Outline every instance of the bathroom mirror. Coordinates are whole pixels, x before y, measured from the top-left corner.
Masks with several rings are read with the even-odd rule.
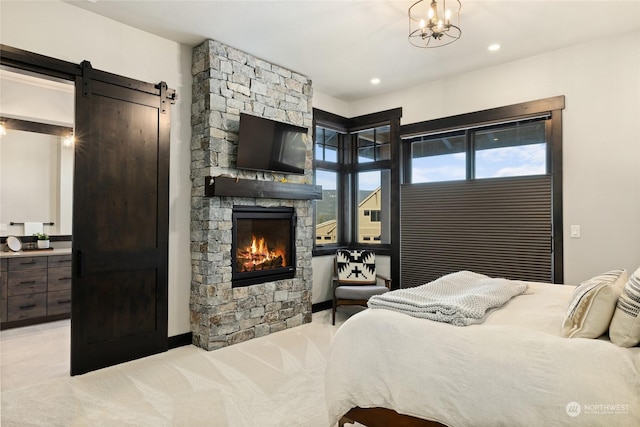
[[[65,143],[67,136],[53,135],[7,128],[0,145],[0,222],[3,228],[2,235],[31,235],[28,225],[43,223],[41,230],[50,235],[71,235],[73,181],[73,144]]]
[[[31,236],[33,227],[42,223],[42,231],[51,236],[70,236],[72,232],[73,172],[74,159],[73,132],[74,104],[74,87],[72,83],[14,70],[3,66],[0,70],[0,122],[6,131],[0,137],[0,237],[13,236]]]

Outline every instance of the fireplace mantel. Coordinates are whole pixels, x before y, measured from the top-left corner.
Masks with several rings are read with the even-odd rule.
[[[219,176],[213,177],[208,175],[205,179],[205,196],[247,197],[256,198],[266,198],[296,200],[309,200],[322,199],[322,186],[315,185],[268,181],[241,179],[231,177]]]

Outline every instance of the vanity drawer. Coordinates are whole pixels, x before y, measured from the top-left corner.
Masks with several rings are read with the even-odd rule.
[[[11,259],[8,260],[8,271],[13,272],[25,270],[40,269],[47,269],[47,256],[38,256],[36,257],[23,257]]]
[[[72,262],[72,258],[71,254],[66,254],[64,255],[56,255],[48,256],[48,266],[51,270],[51,268],[61,268],[65,267],[71,269]]]
[[[25,295],[11,296],[8,299],[8,321],[13,321],[26,319],[45,316],[47,309],[47,293],[45,292]]]
[[[71,312],[71,289],[60,291],[48,292],[47,299],[47,315],[66,314]]]
[[[48,270],[48,291],[62,291],[71,289],[71,268],[51,268],[51,266]]]
[[[7,265],[7,259],[3,258],[0,258],[0,322],[7,322],[7,302],[8,294]]]
[[[40,269],[37,270],[10,271],[8,277],[8,296],[10,297],[18,295],[22,295],[31,293],[46,292],[47,290],[47,269]]]

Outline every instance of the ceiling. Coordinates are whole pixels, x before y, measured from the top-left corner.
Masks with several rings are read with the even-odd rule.
[[[312,78],[314,90],[344,101],[359,100],[453,75],[520,59],[606,36],[615,44],[615,35],[640,29],[640,0],[611,1],[505,0],[495,1],[463,0],[460,18],[462,38],[451,45],[434,49],[420,49],[410,45],[407,38],[409,28],[407,10],[414,0],[306,0],[152,1],[77,0],[67,2],[98,14],[183,44],[194,46],[206,39],[213,39]],[[488,51],[488,45],[499,42],[501,49],[495,52]],[[370,83],[371,78],[380,78],[377,86]]]

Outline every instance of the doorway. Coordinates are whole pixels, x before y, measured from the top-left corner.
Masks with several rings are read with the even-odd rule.
[[[74,123],[75,127],[73,197],[71,356],[71,374],[75,375],[167,350],[168,264],[168,200],[170,105],[175,94],[163,83],[149,84],[93,69],[90,63],[74,64],[0,45],[2,65],[25,71],[72,81],[76,89]]]

